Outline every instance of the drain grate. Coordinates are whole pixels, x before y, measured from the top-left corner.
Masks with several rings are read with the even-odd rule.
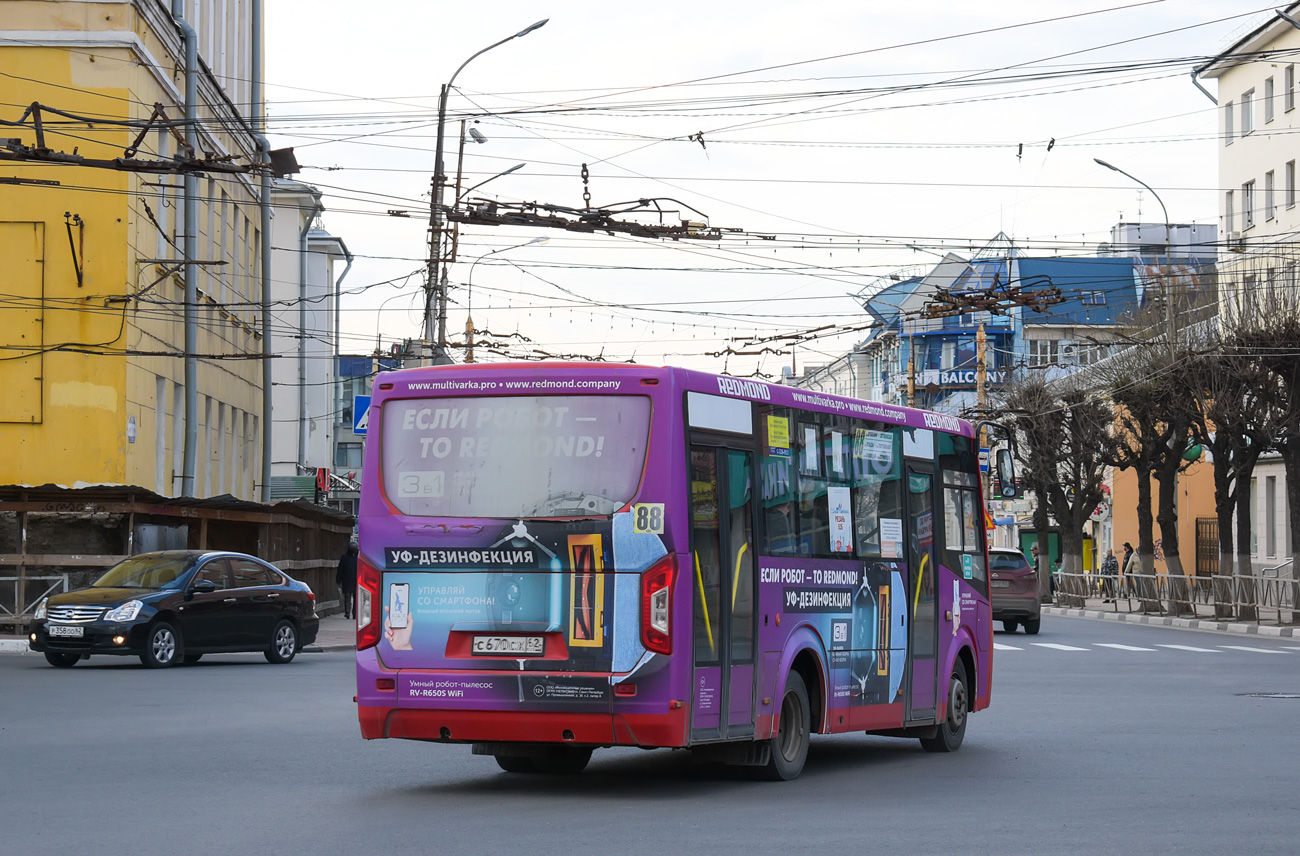
[[[1237,696],[1257,698],[1284,699],[1300,699],[1300,693],[1282,693],[1257,692],[1253,693],[1239,693]]]

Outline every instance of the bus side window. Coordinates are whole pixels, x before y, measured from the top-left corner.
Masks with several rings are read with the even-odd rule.
[[[792,556],[797,554],[798,535],[792,459],[790,413],[789,408],[768,406],[760,409],[760,419],[766,434],[766,447],[760,457],[760,496],[763,513],[762,538],[759,548],[760,555],[777,556]]]

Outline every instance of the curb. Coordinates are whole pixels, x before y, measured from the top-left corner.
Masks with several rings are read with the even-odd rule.
[[[1283,638],[1300,638],[1295,631],[1299,628],[1222,621],[1141,614],[1106,612],[1098,610],[1042,606],[1042,612],[1051,615],[1074,617],[1158,626],[1220,632],[1248,636],[1252,635]]]
[[[10,638],[0,639],[0,653],[28,653],[28,644],[26,639]]]

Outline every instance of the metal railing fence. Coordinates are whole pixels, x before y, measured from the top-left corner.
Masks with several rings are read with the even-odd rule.
[[[1239,574],[1232,576],[1173,576],[1165,574],[1129,574],[1109,577],[1096,573],[1054,573],[1054,600],[1060,606],[1080,607],[1101,601],[1102,607],[1122,611],[1257,622],[1270,618],[1281,624],[1300,623],[1300,582],[1290,575],[1282,576],[1281,570],[1292,565],[1291,559],[1278,566],[1264,569],[1258,574]]]

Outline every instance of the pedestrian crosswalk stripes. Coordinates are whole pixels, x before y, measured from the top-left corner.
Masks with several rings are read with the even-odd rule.
[[[1274,648],[1269,648],[1235,645],[1220,645],[1215,648],[1201,647],[1189,645],[1162,643],[1155,643],[1155,647],[1149,647],[1112,643],[1089,643],[1092,647],[1083,647],[1058,643],[1032,642],[1028,644],[1034,647],[1067,652],[1084,652],[1102,648],[1126,652],[1145,653],[1160,653],[1159,649],[1169,649],[1197,653],[1223,653],[1230,650],[1252,653],[1269,654],[1288,654],[1300,651],[1300,646],[1281,646]],[[996,641],[993,648],[998,651],[1023,651],[1025,648]]]

